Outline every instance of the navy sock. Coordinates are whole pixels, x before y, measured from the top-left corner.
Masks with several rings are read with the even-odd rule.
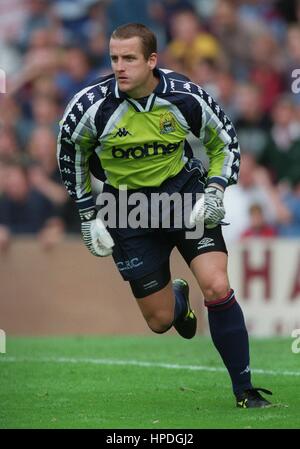
[[[248,388],[252,388],[251,381],[251,374],[249,366],[249,348],[248,333],[245,325],[243,313],[239,305],[236,301],[233,290],[230,290],[226,297],[215,301],[205,301],[205,304],[208,309],[208,317],[210,330],[213,342],[221,356],[231,378],[234,393],[236,394]]]
[[[179,290],[175,289],[173,289],[175,298],[175,304],[174,319],[174,323],[178,318],[180,319],[185,314],[187,310],[186,301],[184,297],[184,293]]]

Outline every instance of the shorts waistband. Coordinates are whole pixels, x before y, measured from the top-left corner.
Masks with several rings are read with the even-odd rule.
[[[180,191],[184,184],[193,176],[205,177],[205,170],[200,160],[192,158],[193,159],[188,160],[181,170],[174,176],[165,180],[160,186],[154,187],[151,186],[147,187],[143,187],[136,189],[127,189],[127,194],[139,192],[147,194],[152,193],[158,193],[176,191]],[[104,187],[103,191],[112,193],[118,196],[120,190],[114,187],[109,184],[104,183]]]

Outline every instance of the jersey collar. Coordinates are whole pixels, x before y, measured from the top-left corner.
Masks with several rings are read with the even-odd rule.
[[[152,92],[155,94],[163,94],[167,92],[169,88],[169,82],[163,71],[164,70],[158,69],[160,68],[155,68],[154,71],[154,75],[158,77],[159,78],[159,82],[154,91]],[[115,78],[114,78],[113,82],[112,91],[113,94],[116,98],[121,99],[126,99],[130,98],[127,94],[119,90],[118,85],[118,84]]]

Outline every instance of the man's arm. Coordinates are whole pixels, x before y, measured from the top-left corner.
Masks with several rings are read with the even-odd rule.
[[[81,117],[75,114],[76,110],[73,105],[73,108],[68,107],[64,116],[60,124],[60,132],[58,137],[57,154],[58,163],[62,180],[69,194],[75,200],[81,219],[89,219],[95,212],[95,206],[92,194],[88,161],[96,146],[96,141],[90,117],[86,113]]]
[[[96,128],[92,116],[84,105],[84,103],[75,97],[68,107],[60,124],[60,131],[58,139],[57,158],[62,180],[70,196],[75,200],[79,213],[81,221],[81,230],[84,242],[92,254],[98,256],[104,256],[111,255],[114,243],[110,235],[106,229],[101,219],[96,217],[97,213],[92,193],[91,182],[89,167],[89,159],[95,149],[98,145]]]
[[[209,165],[207,182],[207,186],[205,190],[204,210],[200,209],[194,212],[193,217],[196,218],[192,221],[194,224],[199,220],[204,219],[205,224],[209,227],[214,227],[219,224],[225,215],[225,210],[223,204],[223,197],[225,188],[229,185],[237,183],[240,163],[240,150],[236,133],[232,123],[216,102],[204,91],[198,87],[198,91],[196,107],[198,114],[194,114],[194,117],[198,117],[198,124],[194,122],[194,127],[209,158]]]
[[[208,184],[215,183],[222,185],[224,189],[229,185],[237,183],[240,163],[240,150],[236,133],[233,124],[221,108],[211,96],[199,86],[193,83],[189,83],[190,92],[188,97],[189,101],[186,104],[185,114],[191,131],[199,140],[200,145],[203,147],[209,159]]]
[[[202,120],[200,132],[200,136],[203,140],[203,144],[210,161],[207,185],[214,183],[220,185],[225,189],[229,185],[237,183],[240,163],[240,150],[236,133],[233,124],[220,107],[206,92],[202,91],[201,103],[202,111]]]

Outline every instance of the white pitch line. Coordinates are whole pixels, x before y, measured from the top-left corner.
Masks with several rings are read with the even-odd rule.
[[[0,356],[0,363],[15,363],[22,362],[45,363],[56,363],[63,364],[67,363],[74,364],[94,364],[98,365],[127,366],[131,366],[155,368],[175,369],[182,370],[198,371],[217,372],[226,372],[227,370],[222,367],[213,367],[197,365],[182,365],[165,363],[155,362],[148,362],[133,360],[123,360],[105,359],[81,358],[55,357],[57,358],[45,357],[38,358],[22,357]],[[281,371],[258,369],[251,369],[251,372],[255,374],[260,374],[278,376],[293,376],[300,377],[300,371],[289,371],[285,370]]]

